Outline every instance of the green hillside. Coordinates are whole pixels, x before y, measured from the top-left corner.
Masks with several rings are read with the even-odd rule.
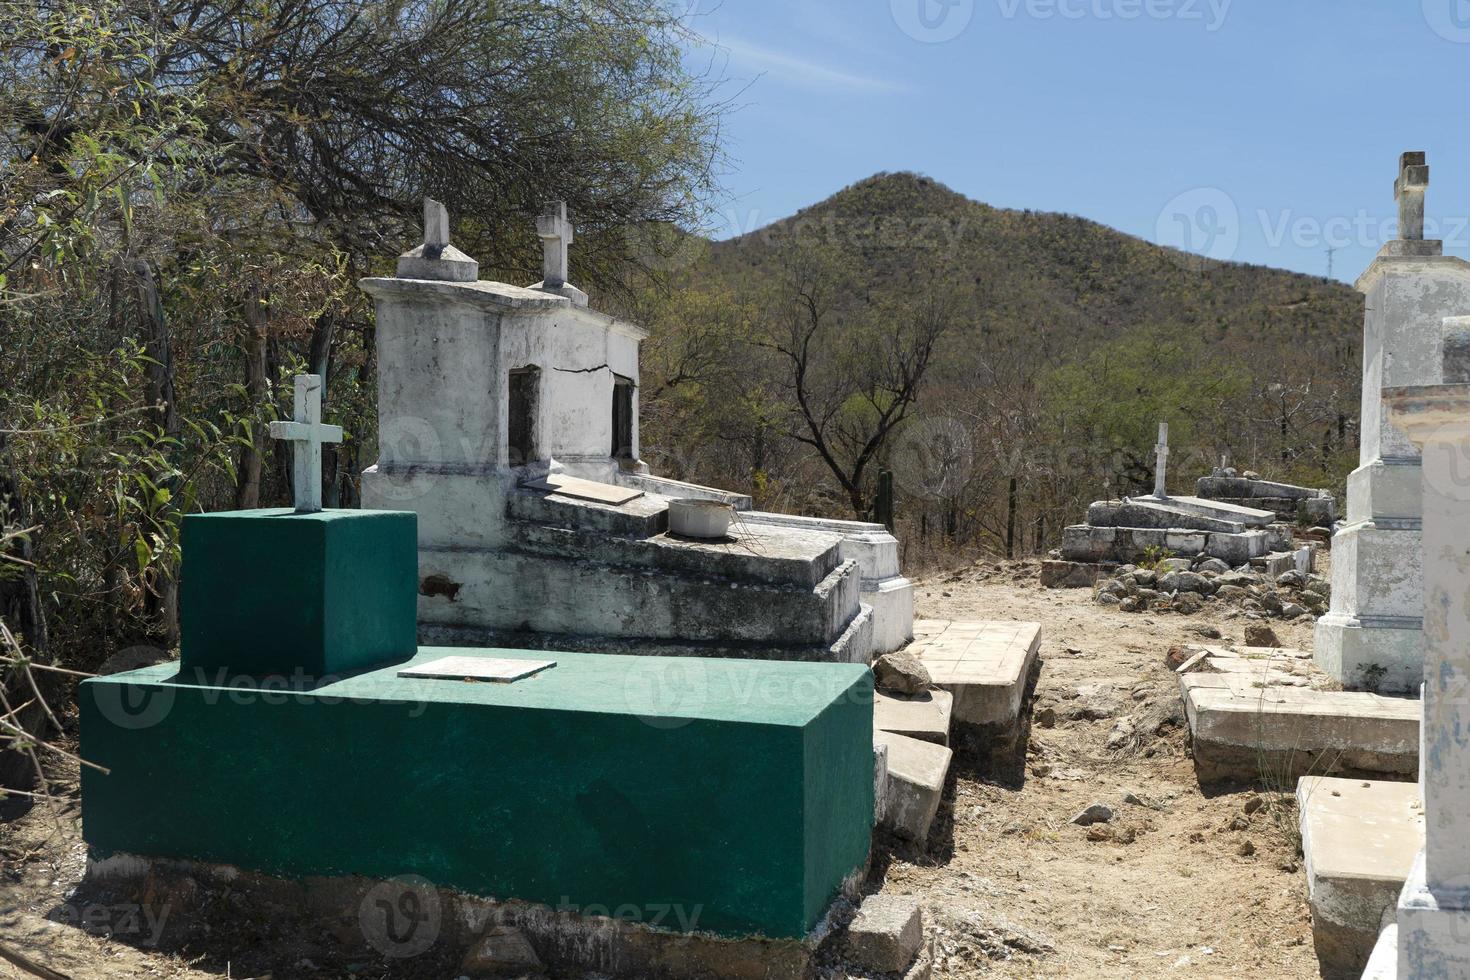
[[[926,541],[935,534],[989,544],[1044,545],[1091,500],[1110,492],[1140,492],[1149,484],[1154,425],[1170,421],[1176,450],[1171,484],[1182,489],[1220,456],[1280,478],[1336,488],[1356,458],[1362,298],[1343,283],[1264,267],[1205,260],[1135,238],[1073,215],[990,208],[917,173],[878,174],[757,232],[709,245],[675,279],[674,296],[650,315],[656,329],[645,379],[646,444],[672,447],[664,468],[754,492],[772,507],[814,507],[840,514],[854,509],[818,451],[795,438],[809,433],[787,364],[763,341],[806,314],[793,301],[796,280],[814,283],[829,312],[811,340],[822,348],[809,373],[841,445],[854,459],[885,396],[859,398],[848,390],[902,345],[883,340],[900,334],[926,304],[945,303],[951,321],[936,345],[915,407],[860,476],[869,497],[880,465],[894,469],[903,516]]]

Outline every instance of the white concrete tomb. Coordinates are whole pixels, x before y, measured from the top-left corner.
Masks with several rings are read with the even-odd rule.
[[[420,640],[448,644],[491,644],[859,661],[896,649],[912,638],[913,587],[899,570],[897,542],[881,525],[757,513],[746,496],[656,477],[640,459],[639,354],[643,328],[588,308],[586,294],[569,283],[568,246],[575,236],[564,203],[548,206],[536,223],[543,247],[543,281],[527,288],[466,276],[475,261],[449,245],[448,218],[437,203],[427,201],[425,242],[400,259],[397,277],[364,279],[359,285],[376,300],[379,371],[379,457],[363,476],[364,507],[415,510],[420,518]],[[683,497],[725,500],[740,511],[726,541],[700,542],[667,534],[668,501]],[[604,485],[608,493],[572,492],[569,477]]]

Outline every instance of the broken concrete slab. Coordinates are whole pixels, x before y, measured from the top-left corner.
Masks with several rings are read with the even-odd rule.
[[[984,729],[984,734],[1008,738],[1017,734],[1023,697],[1039,652],[1041,624],[1024,622],[948,621],[916,620],[914,649],[928,668],[936,686],[954,694],[953,714],[955,722]]]
[[[865,898],[848,928],[845,950],[848,961],[863,970],[878,973],[898,973],[906,970],[918,955],[923,943],[922,911],[918,900],[912,897],[878,893]]]
[[[1179,677],[1198,778],[1203,783],[1226,781],[1286,783],[1306,775],[1342,774],[1412,778],[1418,769],[1419,702],[1370,694],[1315,689],[1311,669],[1301,658],[1277,657],[1232,662],[1210,658]]]
[[[954,696],[949,691],[935,690],[921,695],[909,696],[892,695],[880,691],[875,693],[874,716],[874,728],[941,745],[949,745],[949,731],[952,717]]]
[[[1196,495],[1213,503],[1231,504],[1270,511],[1280,518],[1294,519],[1303,514],[1314,522],[1330,525],[1336,520],[1336,500],[1328,491],[1240,476],[1230,477],[1217,474],[1197,480]]]
[[[1204,516],[1242,524],[1248,528],[1263,528],[1277,521],[1279,517],[1272,511],[1235,503],[1199,497],[1170,497],[1166,503],[1173,508]]]
[[[1248,528],[1243,521],[1228,519],[1175,506],[1173,500],[1157,501],[1142,499],[1131,499],[1122,501],[1100,501],[1092,503],[1088,508],[1087,523],[1094,527],[1116,527],[1242,533]]]
[[[1300,779],[1296,791],[1315,947],[1324,975],[1357,975],[1362,972],[1378,940],[1384,914],[1394,906],[1424,839],[1424,819],[1417,783],[1318,777]]]
[[[926,840],[940,804],[953,753],[949,748],[891,732],[874,731],[874,742],[886,747],[888,764],[885,802],[883,806],[883,825],[899,835],[922,843]]]

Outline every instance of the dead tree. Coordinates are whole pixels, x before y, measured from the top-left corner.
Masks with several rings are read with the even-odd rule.
[[[858,520],[869,516],[865,479],[869,466],[877,462],[887,441],[912,414],[938,342],[954,321],[953,306],[948,294],[934,289],[913,306],[890,311],[869,308],[839,320],[834,302],[839,289],[829,262],[811,250],[792,249],[786,265],[786,274],[754,344],[775,355],[784,368],[782,384],[790,394],[792,421],[786,435],[813,449],[836,479]]]

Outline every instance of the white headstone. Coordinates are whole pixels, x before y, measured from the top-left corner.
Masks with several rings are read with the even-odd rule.
[[[1385,393],[1395,422],[1422,451],[1424,659],[1420,757],[1422,794],[1425,811],[1425,845],[1401,893],[1397,913],[1400,977],[1470,977],[1470,384],[1458,383],[1392,389]],[[1446,334],[1470,324],[1470,319],[1446,320]]]
[[[1161,499],[1167,499],[1166,481],[1167,469],[1167,462],[1170,452],[1168,445],[1168,437],[1169,427],[1167,422],[1160,422],[1158,442],[1155,448],[1156,462],[1154,497]]]
[[[295,509],[299,513],[314,513],[322,510],[321,497],[322,444],[342,443],[344,435],[342,427],[321,423],[321,402],[322,378],[317,375],[297,375],[294,384],[293,421],[271,421],[270,431],[271,437],[293,443],[293,488]]]

